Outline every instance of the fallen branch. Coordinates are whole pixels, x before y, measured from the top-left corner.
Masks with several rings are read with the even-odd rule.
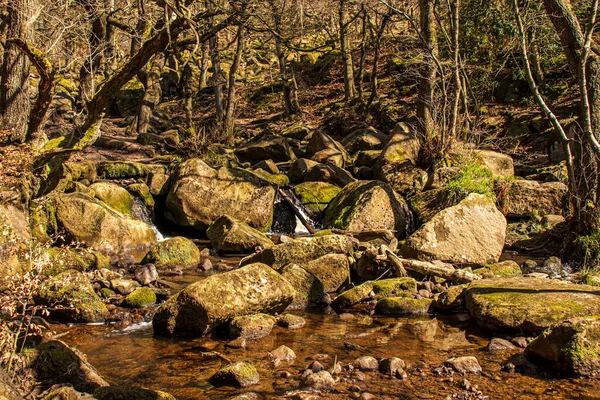
[[[395,269],[398,276],[406,276],[407,274],[406,270],[408,270],[425,275],[431,275],[443,278],[454,283],[462,284],[481,279],[478,275],[474,274],[468,270],[460,269],[453,269],[450,264],[440,263],[435,263],[401,258],[394,254],[387,246],[383,245],[380,248],[382,254],[386,256],[388,261],[392,264]]]

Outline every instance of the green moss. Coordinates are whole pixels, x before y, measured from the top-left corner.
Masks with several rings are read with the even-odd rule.
[[[485,278],[502,277],[500,278],[511,277],[515,277],[522,276],[522,272],[521,269],[517,263],[513,261],[507,261],[493,264],[491,264],[485,267],[476,269],[473,272],[478,275]]]
[[[247,387],[258,383],[260,378],[257,370],[255,366],[247,362],[237,362],[221,369],[209,379],[210,383],[215,386],[226,386]]]
[[[41,253],[38,261],[44,265],[43,273],[50,276],[53,276],[68,270],[76,270],[82,272],[86,272],[98,269],[110,267],[110,260],[104,255],[98,252],[87,249],[52,248],[41,249]]]
[[[133,162],[122,162],[119,161],[115,162],[103,162],[98,165],[97,170],[98,175],[106,179],[121,179],[145,177],[152,171],[147,165]]]
[[[125,297],[125,303],[128,307],[135,308],[141,308],[149,306],[155,304],[157,299],[155,293],[151,289],[146,287],[142,287],[135,290]]]
[[[116,293],[112,290],[108,288],[102,288],[100,291],[100,296],[103,298],[107,299],[111,297],[116,296]]]
[[[265,180],[275,185],[280,186],[285,186],[289,185],[289,179],[286,175],[282,174],[272,174],[260,168],[256,169],[251,172]]]
[[[127,191],[139,197],[145,205],[148,208],[152,210],[155,206],[155,201],[151,193],[149,188],[146,184],[140,183],[132,184],[126,187]]]
[[[373,283],[373,291],[377,297],[389,297],[404,291],[415,292],[417,291],[417,284],[414,278],[393,278],[391,279],[387,279],[375,281]]]
[[[332,302],[331,306],[335,309],[341,309],[352,306],[356,304],[369,297],[370,294],[373,290],[373,282],[366,282],[342,293]]]
[[[297,185],[293,188],[294,193],[307,209],[314,214],[320,214],[338,194],[342,189],[334,185],[323,182],[304,182],[304,183]]]
[[[483,165],[483,161],[475,157],[468,159],[464,157],[458,157],[458,163],[460,167],[458,174],[449,181],[445,187],[449,191],[454,192],[456,197],[464,197],[471,193],[478,193],[484,195],[495,202],[496,196],[494,191],[495,183],[495,179],[491,171]]]
[[[251,340],[261,338],[269,335],[273,328],[276,322],[276,318],[270,315],[260,313],[258,314],[236,317],[232,320],[229,326],[229,334],[232,339],[240,337]]]
[[[60,147],[62,147],[63,143],[66,143],[68,138],[67,136],[60,136],[58,137],[50,140],[45,144],[41,150],[43,152],[54,150],[55,150]]]
[[[418,299],[401,297],[399,298],[384,298],[378,301],[375,310],[375,314],[390,315],[404,315],[423,314],[427,313],[431,310],[433,303],[433,299]]]
[[[324,229],[317,232],[312,236],[315,237],[321,237],[325,236],[334,235],[333,231],[330,229]]]
[[[226,215],[219,218],[210,226],[206,233],[212,243],[214,248],[219,252],[232,253],[253,253],[257,247],[266,248],[273,246],[274,244],[265,234],[257,230],[242,222],[236,220]]]
[[[195,244],[189,239],[180,236],[168,239],[153,246],[142,261],[142,264],[148,263],[152,263],[159,269],[187,268],[197,266],[200,261],[200,252]]]
[[[115,184],[107,182],[98,182],[90,186],[90,189],[94,192],[94,196],[115,210],[127,215],[132,215],[133,199],[130,193],[125,189]]]

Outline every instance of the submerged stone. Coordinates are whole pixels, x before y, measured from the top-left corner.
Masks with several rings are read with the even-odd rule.
[[[237,362],[221,369],[214,374],[209,380],[212,385],[217,386],[232,386],[242,388],[258,384],[260,380],[259,374],[255,366],[248,362]]]
[[[229,323],[229,335],[231,339],[235,339],[239,337],[249,340],[258,339],[269,335],[276,323],[276,318],[270,315],[259,313],[258,314],[236,317]]]

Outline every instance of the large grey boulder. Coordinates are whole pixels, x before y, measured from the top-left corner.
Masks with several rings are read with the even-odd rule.
[[[263,264],[255,263],[236,270],[212,276],[192,284],[171,298],[159,308],[153,319],[153,325],[155,333],[169,335],[182,335],[199,336],[232,320],[236,317],[256,313],[271,313],[282,312],[293,301],[295,290],[280,274],[268,266]]]
[[[276,188],[270,183],[248,171],[223,167],[217,170],[210,167],[203,161],[199,159],[190,159],[181,165],[176,176],[173,180],[166,202],[167,217],[182,227],[191,227],[203,231],[219,218],[224,215],[228,215],[257,229],[263,231],[267,230],[272,224],[273,210]]]
[[[439,260],[455,264],[461,264],[484,265],[498,261],[503,249],[505,240],[507,223],[505,218],[497,209],[494,203],[488,198],[482,195],[473,193],[457,205],[446,209],[437,214],[413,234],[401,249],[401,253],[404,257],[425,260]]]

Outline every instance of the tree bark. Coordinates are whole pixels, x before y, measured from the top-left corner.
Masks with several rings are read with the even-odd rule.
[[[161,72],[165,62],[164,52],[157,52],[154,56],[150,69],[146,74],[144,95],[140,104],[138,111],[136,127],[137,134],[140,135],[147,133],[154,108],[159,104],[162,93],[161,84],[160,82]]]
[[[236,76],[241,60],[244,49],[244,35],[245,27],[241,24],[238,28],[237,37],[237,45],[234,59],[229,72],[227,100],[227,104],[223,126],[223,139],[225,143],[232,144],[234,139],[236,95]]]
[[[347,28],[349,23],[348,21],[348,13],[346,0],[340,0],[339,7],[339,33],[340,47],[343,64],[344,78],[344,90],[345,100],[348,101],[352,99],[355,95],[356,91],[354,77],[354,68],[352,58],[350,41],[348,35]]]
[[[8,19],[6,27],[6,40],[3,61],[0,67],[0,128],[11,131],[10,138],[11,142],[22,143],[27,140],[28,123],[30,115],[29,80],[30,61],[13,40],[22,40],[28,43],[31,29],[29,25],[35,5],[35,0],[13,0],[8,8]]]
[[[435,85],[437,70],[434,58],[437,54],[437,43],[434,8],[435,4],[435,0],[419,0],[420,20],[420,29],[422,38],[425,42],[426,50],[424,54],[424,63],[419,80],[419,86],[417,102],[417,117],[420,131],[424,138],[429,139],[435,137],[436,131],[433,110],[435,99]]]

